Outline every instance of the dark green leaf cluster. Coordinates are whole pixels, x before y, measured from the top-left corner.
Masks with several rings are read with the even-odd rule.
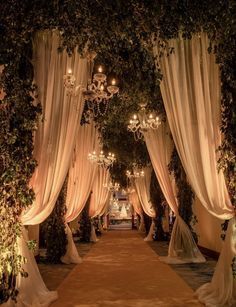
[[[66,252],[66,247],[68,242],[65,230],[66,226],[65,225],[66,201],[67,184],[67,180],[66,180],[59,195],[54,208],[52,212],[42,225],[43,230],[45,239],[45,243],[47,251],[46,252],[46,257],[48,262],[56,264],[61,262],[61,258]]]
[[[196,224],[196,219],[194,215],[193,214],[192,208],[195,195],[194,194],[190,185],[187,180],[186,174],[183,167],[180,159],[177,152],[176,147],[175,147],[172,153],[171,160],[168,166],[169,170],[174,176],[177,188],[177,196],[179,207],[178,206],[180,216],[182,217],[185,222],[189,227],[193,235],[195,240],[197,241],[197,236],[195,232],[193,230],[192,225],[193,219]]]
[[[91,193],[90,196],[86,203],[86,204],[80,216],[79,225],[80,237],[80,241],[83,242],[90,242],[91,232],[91,219],[89,216],[89,206],[91,197]]]
[[[162,241],[167,239],[167,234],[165,234],[163,228],[162,224],[162,220],[164,216],[164,211],[165,209],[163,205],[163,201],[165,201],[165,198],[155,174],[154,169],[152,172],[150,190],[150,198],[152,205],[155,210],[156,213],[155,224],[156,229],[154,235],[154,240],[158,241]]]

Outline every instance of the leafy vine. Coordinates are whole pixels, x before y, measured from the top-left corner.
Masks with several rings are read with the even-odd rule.
[[[192,207],[194,198],[194,194],[191,187],[187,181],[187,178],[181,162],[176,149],[175,147],[172,153],[171,160],[168,166],[169,170],[174,176],[177,188],[177,197],[179,205],[179,213],[185,222],[189,227],[197,243],[197,236],[192,227],[192,220],[196,221],[196,219],[193,214]]]
[[[49,217],[43,222],[42,227],[45,239],[46,251],[46,257],[48,262],[56,264],[61,262],[61,257],[66,254],[66,249],[68,241],[67,241],[65,221],[66,206],[66,202],[67,184],[68,180],[66,179],[61,190],[53,210]]]

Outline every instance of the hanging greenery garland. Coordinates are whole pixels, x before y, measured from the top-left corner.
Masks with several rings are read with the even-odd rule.
[[[0,167],[1,171],[0,176],[0,302],[2,303],[11,298],[15,301],[18,292],[16,288],[16,276],[19,274],[26,277],[27,273],[23,271],[21,264],[26,260],[19,253],[17,244],[17,240],[21,234],[21,223],[20,218],[22,211],[28,207],[32,202],[34,198],[33,190],[29,187],[29,181],[33,173],[36,166],[36,162],[33,158],[32,154],[33,148],[33,133],[36,127],[36,123],[40,110],[40,106],[33,104],[34,99],[35,87],[32,83],[33,77],[32,67],[30,63],[31,53],[31,45],[23,41],[5,42],[6,46],[1,50],[5,51],[9,59],[4,61],[5,64],[1,78],[0,88],[3,87],[3,92],[4,99],[0,101]]]

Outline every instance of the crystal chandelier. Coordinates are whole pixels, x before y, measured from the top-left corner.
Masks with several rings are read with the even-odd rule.
[[[134,133],[135,140],[142,139],[143,137],[143,133],[150,129],[156,130],[160,126],[161,122],[158,116],[154,117],[153,114],[146,115],[146,110],[145,108],[146,104],[142,104],[140,105],[141,109],[139,113],[137,114],[139,115],[134,114],[132,119],[130,119],[128,126],[128,131],[130,131],[133,133]]]
[[[113,184],[111,180],[108,184],[104,184],[103,186],[108,189],[108,190],[112,192],[119,191],[120,187],[120,184],[116,182]]]
[[[81,85],[76,85],[76,79],[73,73],[71,68],[70,67],[67,71],[67,72],[63,77],[63,81],[64,87],[66,90],[66,95],[69,96],[77,96],[79,91],[80,90],[84,90],[84,87],[80,84]],[[92,51],[88,51],[84,53],[87,58],[88,74],[91,75],[92,73],[92,69],[95,56],[96,58],[96,53]]]
[[[94,163],[96,163],[100,166],[103,166],[108,167],[112,166],[116,159],[114,154],[113,153],[109,153],[106,157],[103,151],[99,151],[101,152],[97,155],[95,151],[92,151],[94,152],[88,154],[88,160],[89,160]]]
[[[143,170],[137,171],[135,170],[132,172],[128,170],[126,172],[126,176],[130,179],[135,178],[144,177],[145,174]]]
[[[83,93],[88,105],[88,109],[92,112],[94,117],[96,117],[99,115],[104,115],[106,112],[108,108],[108,102],[113,96],[119,92],[119,88],[116,84],[116,80],[112,78],[111,84],[107,86],[107,77],[103,72],[102,66],[99,66],[98,71],[99,72],[94,74],[92,82],[89,78],[88,83],[87,90],[84,90]]]
[[[81,91],[82,89],[82,85],[76,85],[76,79],[72,72],[72,69],[69,68],[67,72],[63,77],[63,83],[66,90],[66,95],[69,96],[74,96],[74,97],[78,95],[80,89]]]
[[[68,69],[67,74],[66,73],[63,77],[64,88],[65,87],[67,95],[69,96],[70,95],[75,95],[75,85],[76,79],[74,75],[72,74],[72,70],[70,69]]]

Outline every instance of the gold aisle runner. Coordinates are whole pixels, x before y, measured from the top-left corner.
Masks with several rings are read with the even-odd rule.
[[[98,243],[95,244],[87,255],[83,259],[83,263],[76,266],[58,288],[59,298],[51,307],[63,307],[67,306],[80,307],[106,307],[110,306],[119,307],[143,307],[170,306],[168,307],[202,306],[193,296],[193,292],[189,287],[167,264],[161,263],[155,253],[141,237],[136,231],[111,231],[104,234]]]

